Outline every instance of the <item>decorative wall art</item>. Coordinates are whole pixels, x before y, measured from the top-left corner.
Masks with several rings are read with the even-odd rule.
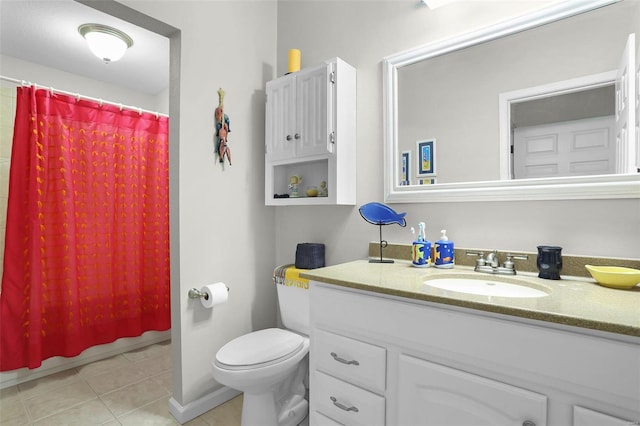
[[[400,181],[400,185],[410,185],[410,180],[411,172],[410,174],[411,155],[411,151],[402,151],[400,170],[401,170]]]
[[[228,134],[230,131],[230,121],[228,115],[224,111],[224,100],[225,92],[221,87],[218,91],[219,99],[219,105],[215,110],[216,132],[216,153],[219,158],[219,162],[224,164],[224,157],[226,156],[230,166],[231,164],[231,151],[228,145]]]
[[[435,147],[436,139],[429,139],[431,140],[419,141],[417,143],[417,165],[418,169],[417,176],[433,176],[436,174],[435,161]]]

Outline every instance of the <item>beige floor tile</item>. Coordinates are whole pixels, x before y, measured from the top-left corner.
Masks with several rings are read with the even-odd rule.
[[[123,426],[152,426],[177,425],[178,423],[169,411],[168,396],[159,399],[132,412],[119,417],[118,419]]]
[[[124,357],[133,362],[136,362],[151,358],[155,358],[161,355],[170,354],[171,348],[170,341],[167,341],[152,345],[132,351],[122,354]]]
[[[81,380],[78,376],[78,371],[74,368],[37,379],[17,385],[22,399],[28,399],[43,393],[49,393],[55,389],[67,386],[71,384],[80,382]]]
[[[19,393],[17,386],[10,387],[0,390],[0,424],[4,426],[24,425],[29,424],[29,418],[21,399]]]
[[[86,382],[78,382],[59,388],[54,391],[43,394],[24,400],[25,406],[32,420],[35,421],[47,416],[58,413],[79,404],[96,398],[97,396]]]
[[[123,368],[131,363],[121,355],[118,355],[113,357],[91,363],[77,368],[79,375],[84,378],[98,375],[106,373],[114,370],[119,368]]]
[[[172,393],[172,371],[168,370],[153,377],[161,383],[169,393]]]
[[[100,397],[108,408],[118,417],[133,410],[163,397],[169,397],[169,393],[156,378],[150,378],[103,395]]]
[[[102,402],[97,398],[78,405],[54,415],[45,417],[38,421],[33,423],[34,426],[94,426],[101,425],[111,420],[116,419]]]
[[[183,424],[183,426],[210,426],[207,422],[202,419],[202,416],[200,416],[188,422]]]
[[[154,376],[161,372],[170,370],[172,366],[172,359],[170,354],[157,353],[156,356],[142,360],[134,362],[134,365],[142,370],[146,371],[149,376]]]
[[[242,403],[243,399],[242,394],[213,409],[200,416],[199,418],[204,421],[210,426],[240,426],[241,419]]]
[[[136,366],[131,365],[115,369],[109,372],[85,378],[87,382],[98,395],[102,395],[123,387],[139,382],[148,377],[147,373]]]

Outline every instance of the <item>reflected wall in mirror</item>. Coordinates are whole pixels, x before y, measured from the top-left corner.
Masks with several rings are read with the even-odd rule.
[[[640,32],[640,3],[627,0],[619,2],[565,2],[548,9],[485,29],[395,55],[384,60],[385,118],[385,201],[437,201],[483,199],[545,199],[638,197],[640,192],[639,175],[629,173],[630,168],[616,169],[616,128],[611,125],[615,109],[613,85],[629,33]],[[544,126],[563,121],[580,126],[578,132],[598,126],[598,133],[604,127],[609,129],[604,141],[584,136],[578,145],[584,148],[580,154],[563,153],[555,170],[544,161],[531,165],[531,155],[522,157],[522,153],[539,151],[558,150],[560,140],[539,137],[548,133]],[[416,175],[409,176],[409,184],[401,182],[401,152],[411,152],[417,140],[438,139],[436,185],[420,186]],[[559,87],[557,97],[547,93],[517,98],[516,94],[529,92],[534,89]],[[512,153],[515,135],[522,139],[535,129],[539,133]],[[567,82],[578,82],[590,90],[562,87]],[[592,156],[596,144],[605,144],[605,152]],[[579,106],[562,112],[560,106]],[[510,103],[500,97],[511,93]],[[583,167],[573,167],[578,161]],[[500,126],[506,120],[506,129]]]

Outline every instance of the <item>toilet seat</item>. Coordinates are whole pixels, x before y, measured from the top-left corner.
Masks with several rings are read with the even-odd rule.
[[[304,346],[304,337],[289,331],[277,328],[270,328],[243,335],[227,343],[217,352],[215,362],[218,367],[229,370],[245,370],[269,366],[283,361],[296,355]]]

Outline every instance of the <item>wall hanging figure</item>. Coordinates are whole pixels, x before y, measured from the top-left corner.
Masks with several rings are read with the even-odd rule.
[[[219,99],[219,106],[215,109],[216,131],[216,152],[219,158],[220,163],[224,163],[224,157],[226,156],[230,166],[231,164],[231,152],[228,143],[228,134],[230,131],[230,123],[228,115],[224,113],[224,100],[225,92],[221,87],[218,91]]]

